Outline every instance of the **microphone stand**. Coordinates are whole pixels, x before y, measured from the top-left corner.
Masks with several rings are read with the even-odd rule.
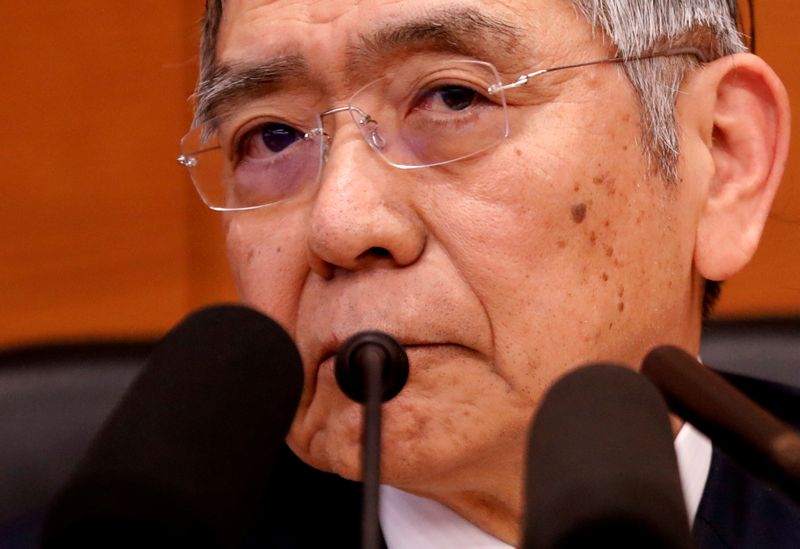
[[[392,337],[382,332],[369,331],[356,334],[347,340],[337,352],[334,371],[336,380],[340,388],[350,399],[363,404],[362,459],[363,498],[362,519],[362,548],[367,549],[379,549],[381,538],[379,523],[379,503],[382,403],[391,399],[401,391],[407,380],[409,371],[407,355],[401,345]]]
[[[362,447],[363,504],[362,521],[362,548],[367,549],[380,549],[379,510],[380,459],[381,445],[382,405],[382,376],[383,364],[386,358],[381,348],[373,345],[363,347],[359,354],[362,361],[365,380],[366,398],[363,416],[364,421]]]

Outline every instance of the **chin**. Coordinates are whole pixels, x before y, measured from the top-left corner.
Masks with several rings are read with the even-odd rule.
[[[362,434],[361,407],[356,418],[350,412],[331,416],[336,419],[328,422],[314,434],[303,437],[294,432],[287,438],[287,443],[295,454],[303,461],[316,469],[333,473],[350,480],[360,481],[362,476],[361,466],[362,452],[361,438]],[[443,448],[431,448],[432,444],[419,431],[419,427],[392,421],[384,412],[382,435],[381,473],[382,483],[402,486],[431,472],[431,463],[439,465],[447,461],[444,457]]]

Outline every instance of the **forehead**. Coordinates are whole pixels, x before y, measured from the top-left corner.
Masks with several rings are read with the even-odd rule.
[[[411,28],[416,24],[429,26],[428,38],[438,29],[441,34],[453,29],[461,31],[462,37],[470,37],[484,49],[506,56],[527,57],[534,51],[547,58],[547,51],[560,49],[567,55],[578,46],[592,41],[591,30],[574,9],[570,0],[311,0],[226,0],[217,45],[217,62],[223,64],[262,60],[270,57],[299,55],[330,68],[338,68],[360,43],[368,42],[378,36],[384,39],[398,29]],[[447,40],[431,45],[438,47]]]

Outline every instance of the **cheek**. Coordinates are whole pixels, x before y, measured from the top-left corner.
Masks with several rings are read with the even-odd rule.
[[[575,133],[573,145],[542,143],[528,151],[508,146],[503,159],[479,172],[481,191],[447,189],[432,200],[437,214],[446,218],[445,245],[491,319],[496,355],[494,367],[509,383],[535,399],[556,376],[579,363],[597,358],[636,361],[638,321],[648,325],[646,308],[657,309],[666,301],[661,288],[687,268],[687,255],[676,242],[671,214],[676,205],[666,191],[664,182],[648,173],[645,162],[635,143],[639,125],[632,123],[588,144],[586,136]],[[580,163],[562,151],[581,150],[586,160]]]
[[[301,290],[308,271],[301,223],[289,218],[303,214],[297,211],[285,216],[274,212],[254,212],[231,213],[225,221],[226,244],[228,255],[238,292],[242,301],[272,317],[293,334],[295,329],[297,310]]]

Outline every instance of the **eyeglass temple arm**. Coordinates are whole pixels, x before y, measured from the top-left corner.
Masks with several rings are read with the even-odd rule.
[[[618,57],[594,60],[580,63],[544,69],[537,70],[533,72],[519,76],[516,81],[503,85],[493,85],[488,88],[488,93],[493,95],[499,92],[520,87],[527,84],[529,80],[537,76],[547,73],[600,64],[645,60],[656,58],[683,55],[691,55],[695,57],[702,63],[709,61],[705,54],[697,48],[678,48],[635,57]]]

